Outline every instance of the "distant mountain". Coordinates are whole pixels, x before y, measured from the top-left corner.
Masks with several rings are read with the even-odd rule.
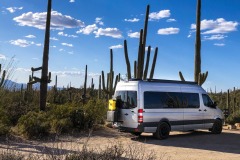
[[[9,80],[5,80],[5,82],[3,83],[5,83],[4,87],[10,89],[10,90],[15,89],[16,90],[20,90],[23,84],[23,89],[26,89],[27,88],[27,84],[25,83],[17,83],[13,81]],[[35,83],[37,84],[33,84],[33,89],[35,89],[39,90],[40,88],[40,83]],[[48,89],[51,89],[52,87],[53,86],[48,86]]]

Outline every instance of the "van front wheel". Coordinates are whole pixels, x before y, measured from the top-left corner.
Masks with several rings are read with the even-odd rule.
[[[214,123],[212,128],[209,130],[214,134],[220,134],[222,131],[222,124],[221,120],[217,119],[216,119]]]
[[[170,131],[170,126],[165,122],[160,122],[158,125],[156,133],[154,133],[154,136],[158,139],[164,139],[168,138]]]

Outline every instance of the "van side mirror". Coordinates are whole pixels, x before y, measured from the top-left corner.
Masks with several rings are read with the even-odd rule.
[[[217,104],[217,102],[214,102],[211,107],[214,108],[216,108]]]

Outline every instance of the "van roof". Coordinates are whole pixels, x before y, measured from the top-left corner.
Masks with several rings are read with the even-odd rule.
[[[198,83],[191,81],[183,81],[173,80],[159,79],[149,79],[145,80],[137,79],[131,79],[128,81],[139,81],[152,82],[167,83],[183,84],[190,84],[195,85]]]

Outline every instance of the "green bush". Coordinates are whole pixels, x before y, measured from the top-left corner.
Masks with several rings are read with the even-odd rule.
[[[50,119],[49,119],[51,126],[51,131],[54,133],[67,132],[74,129],[83,129],[84,119],[83,111],[80,106],[79,108],[77,105],[71,104],[66,104],[64,105],[50,105],[50,110],[48,114],[49,114]]]
[[[106,118],[107,109],[107,105],[104,101],[98,100],[89,100],[84,106],[84,115],[85,129],[86,127],[90,128],[95,124],[103,124]]]
[[[229,115],[226,119],[226,123],[232,124],[239,123],[240,123],[240,111],[236,112],[232,114]]]
[[[1,108],[0,111],[0,135],[7,135],[5,134],[9,133],[10,127],[10,122],[9,118]]]
[[[17,125],[18,132],[22,135],[27,138],[41,138],[47,135],[48,135],[50,126],[48,121],[47,114],[43,112],[28,112],[28,113],[20,118]]]

